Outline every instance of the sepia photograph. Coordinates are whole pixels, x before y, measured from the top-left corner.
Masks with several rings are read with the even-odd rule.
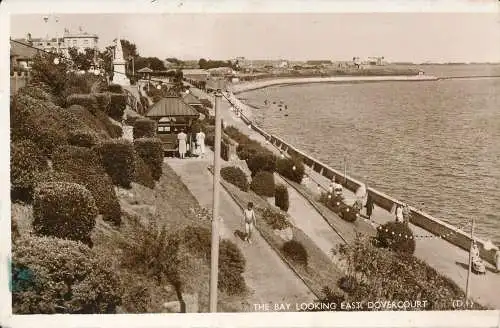
[[[3,157],[10,181],[2,207],[9,207],[10,241],[8,295],[12,316],[74,314],[306,313],[310,315],[357,313],[472,313],[500,311],[500,15],[496,12],[274,12],[270,11],[194,12],[68,12],[11,13],[7,35],[10,57],[7,113],[10,149]]]

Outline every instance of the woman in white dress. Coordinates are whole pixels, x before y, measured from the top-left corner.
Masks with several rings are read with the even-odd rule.
[[[177,135],[178,145],[178,149],[180,158],[184,160],[185,156],[187,149],[186,138],[187,140],[187,135],[181,129],[181,132]]]
[[[198,154],[202,157],[204,157],[205,151],[205,134],[204,132],[200,130],[196,135],[196,141],[198,149]]]

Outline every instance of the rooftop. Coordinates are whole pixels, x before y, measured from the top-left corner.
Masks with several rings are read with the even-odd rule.
[[[154,104],[150,107],[146,114],[147,117],[159,117],[178,116],[199,117],[200,114],[193,108],[180,98],[175,96],[168,96],[163,98]]]
[[[20,58],[30,58],[36,55],[40,50],[30,47],[28,43],[22,41],[16,40],[16,42],[10,41],[10,52],[11,56],[16,56]],[[23,42],[23,44],[19,43],[17,42],[21,42]]]
[[[192,94],[190,93],[183,95],[183,101],[188,104],[200,105],[202,104],[200,100]]]

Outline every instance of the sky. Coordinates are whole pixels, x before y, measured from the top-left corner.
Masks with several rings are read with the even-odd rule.
[[[111,43],[118,36],[135,43],[141,56],[153,56],[161,58],[174,57],[186,60],[203,58],[208,59],[228,59],[241,56],[251,59],[274,59],[307,60],[313,59],[350,60],[354,57],[384,56],[387,61],[422,62],[500,62],[500,14],[489,13],[327,13],[323,14],[301,13],[252,13],[228,13],[100,14],[51,14],[47,23],[43,19],[44,15],[28,14],[11,16],[11,38],[23,37],[29,32],[34,37],[61,35],[65,27],[76,32],[81,25],[82,30],[99,35],[99,47],[103,48]]]

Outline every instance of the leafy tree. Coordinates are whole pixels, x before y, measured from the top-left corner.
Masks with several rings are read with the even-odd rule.
[[[132,57],[136,58],[139,57],[139,53],[138,53],[136,45],[128,40],[122,39],[121,42],[122,47],[123,51],[123,58],[128,59],[126,58]]]
[[[69,55],[75,66],[78,70],[82,70],[86,71],[90,69],[93,65],[94,63],[94,59],[96,56],[96,50],[89,48],[87,48],[83,51],[85,52],[81,52],[76,48],[73,47],[68,49],[68,51]]]

